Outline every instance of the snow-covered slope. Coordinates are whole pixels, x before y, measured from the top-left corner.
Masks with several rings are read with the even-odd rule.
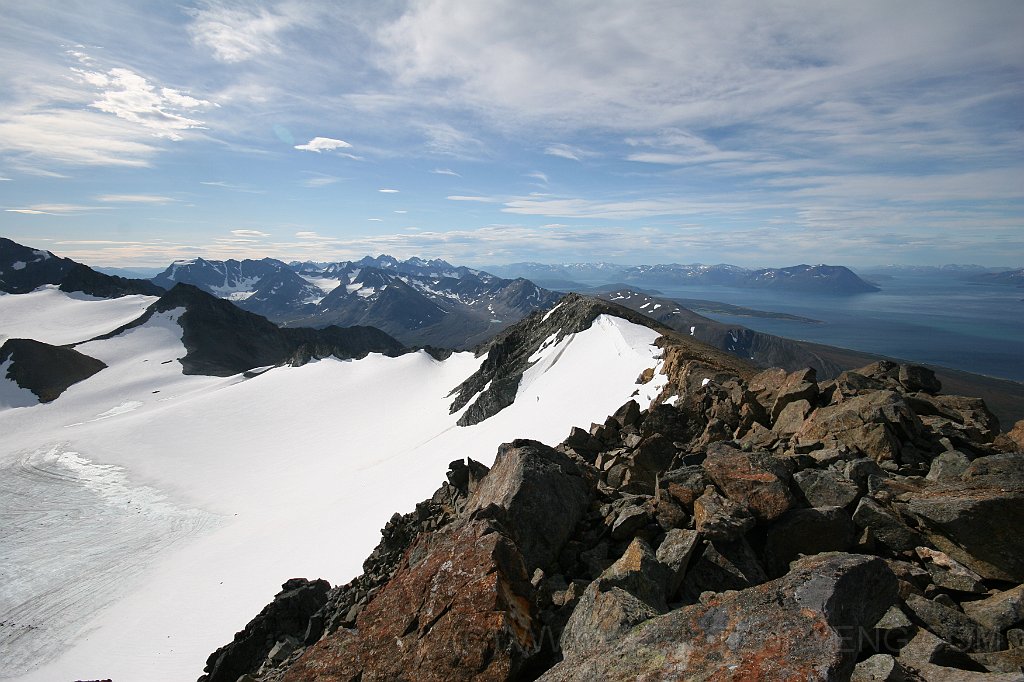
[[[34,291],[23,294],[9,294],[0,292],[0,345],[8,338],[29,338],[55,345],[81,342],[111,331],[139,317],[148,306],[157,300],[155,296],[130,295],[117,298],[100,298],[77,292],[65,292],[52,285],[46,285]]]
[[[184,376],[176,359],[184,355],[177,310],[167,310],[117,336],[80,345],[76,349],[107,364],[109,368],[73,386],[52,403],[0,410],[0,513],[13,531],[0,539],[0,622],[0,675],[23,680],[84,679],[188,680],[200,675],[207,654],[225,642],[288,578],[306,575],[343,583],[361,571],[361,561],[379,540],[379,527],[394,511],[407,511],[436,488],[450,460],[467,457],[490,464],[499,443],[523,436],[553,443],[563,440],[571,426],[600,421],[634,394],[644,407],[659,389],[657,381],[638,387],[636,376],[659,363],[654,330],[615,317],[599,315],[588,328],[553,339],[534,355],[512,405],[473,427],[456,426],[462,411],[450,414],[451,391],[476,371],[483,359],[459,352],[440,362],[422,351],[392,358],[374,354],[357,361],[326,360],[265,371],[252,378]],[[28,333],[44,320],[19,322]]]

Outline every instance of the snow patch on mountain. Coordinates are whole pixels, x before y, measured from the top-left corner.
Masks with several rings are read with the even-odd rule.
[[[99,298],[78,292],[69,293],[59,290],[56,285],[46,285],[30,293],[20,294],[0,293],[0,345],[8,338],[29,338],[54,345],[62,345],[84,341],[114,330],[140,316],[149,305],[156,301],[155,296],[131,295],[111,299]]]

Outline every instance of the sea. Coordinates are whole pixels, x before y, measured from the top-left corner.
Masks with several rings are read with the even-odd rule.
[[[718,286],[650,287],[661,292],[662,297],[711,300],[771,312],[787,313],[817,320],[815,324],[793,320],[699,312],[710,318],[789,338],[825,344],[927,364],[942,366],[1024,383],[1024,289],[1007,286],[968,283],[953,276],[930,274],[891,275],[875,282],[882,291],[846,296],[837,296],[745,289]]]

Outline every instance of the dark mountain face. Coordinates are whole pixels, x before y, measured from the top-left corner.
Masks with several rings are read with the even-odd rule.
[[[9,361],[6,378],[12,380],[22,388],[32,391],[41,402],[49,402],[54,400],[70,386],[92,376],[106,367],[103,362],[70,348],[51,345],[30,339],[8,339],[0,348],[0,366]]]
[[[34,249],[0,237],[0,291],[16,294],[27,293],[43,285],[59,285],[60,290],[69,292],[76,291],[103,298],[111,298],[134,294],[158,296],[163,293],[163,289],[145,280],[130,279],[103,274],[71,259],[58,257],[48,251]]]
[[[405,262],[383,255],[354,261],[333,263],[262,261],[206,261],[202,259],[178,262],[153,281],[160,283],[187,282],[215,295],[232,301],[239,307],[290,327],[322,327],[328,325],[365,325],[380,328],[407,344],[462,348],[475,346],[535,310],[549,308],[559,297],[524,280],[505,280],[480,271],[437,260],[410,259]]]
[[[362,358],[372,351],[394,356],[404,352],[403,344],[378,329],[361,327],[341,328],[330,326],[324,329],[280,328],[263,317],[240,309],[228,301],[215,297],[192,285],[178,284],[151,306],[139,319],[103,337],[108,338],[145,323],[156,313],[185,309],[177,321],[183,329],[182,340],[188,353],[181,361],[185,374],[200,374],[214,376],[229,376],[255,368],[286,363],[301,364],[307,361],[332,356],[343,359]]]

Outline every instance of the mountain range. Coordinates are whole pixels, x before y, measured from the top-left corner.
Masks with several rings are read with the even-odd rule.
[[[384,255],[353,261],[330,263],[294,262],[288,264],[274,259],[213,261],[200,258],[175,262],[151,281],[166,289],[178,282],[191,284],[280,324],[291,326],[361,325],[379,327],[409,345],[430,345],[453,348],[468,348],[486,340],[534,310],[547,308],[559,297],[523,279],[505,280],[478,270],[454,266],[442,260],[427,261],[416,258],[403,261]]]
[[[832,265],[799,265],[781,268],[750,269],[732,265],[676,264],[621,266],[605,263],[585,264],[549,265],[535,263],[517,263],[504,266],[489,266],[489,270],[508,276],[528,277],[537,281],[573,282],[606,284],[619,282],[639,287],[712,285],[742,288],[765,289],[834,295],[848,295],[878,291],[877,286],[863,280],[847,267]]]
[[[1021,579],[1019,448],[1024,447],[1024,423],[1005,432],[982,400],[955,394],[927,368],[881,361],[823,380],[812,368],[761,370],[749,358],[792,347],[723,329],[667,300],[623,289],[599,299],[572,293],[529,313],[472,351],[417,350],[375,328],[280,326],[225,299],[259,289],[249,264],[225,267],[202,288],[179,282],[157,295],[134,291],[141,285],[95,272],[83,293],[74,263],[53,274],[52,254],[0,245],[0,272],[19,273],[4,286],[31,290],[0,293],[0,511],[11,531],[2,538],[5,584],[0,594],[0,653],[6,675],[23,682],[58,679],[189,679],[220,680],[393,679],[627,679],[669,676],[666,666],[700,628],[701,650],[679,662],[683,677],[709,677],[724,662],[752,680],[782,676],[845,680],[864,662],[937,676],[1012,664]],[[265,278],[316,278],[333,264],[269,265]],[[896,633],[884,648],[845,635],[880,628]],[[397,282],[355,278],[353,292]]]

